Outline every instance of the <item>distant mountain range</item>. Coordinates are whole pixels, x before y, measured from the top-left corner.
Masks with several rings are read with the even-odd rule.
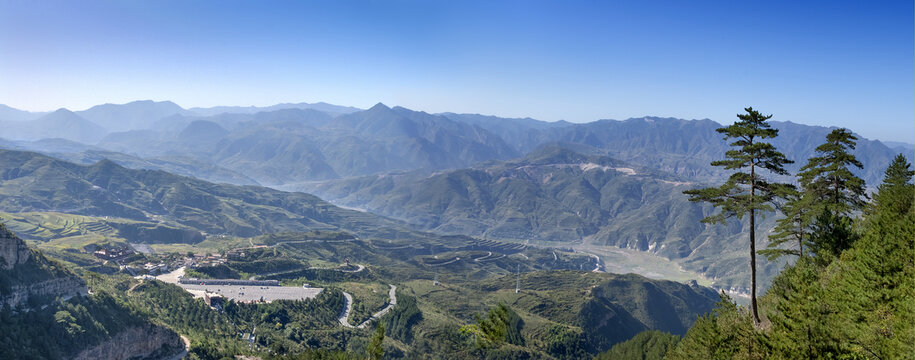
[[[261,187],[217,184],[160,171],[127,169],[105,159],[92,165],[78,165],[31,152],[0,150],[0,208],[7,212],[48,211],[95,216],[108,216],[150,222],[166,222],[215,234],[250,236],[283,231],[342,230],[368,237],[377,236],[407,238],[414,235],[397,222],[372,214],[339,208],[311,195],[300,193],[289,193]]]
[[[657,253],[724,282],[743,276],[733,270],[743,258],[740,224],[707,228],[697,222],[712,209],[687,202],[681,192],[687,184],[719,183],[730,174],[708,164],[722,157],[728,146],[714,130],[722,125],[712,121],[649,117],[578,124],[452,113],[432,114],[378,104],[365,110],[322,103],[281,104],[269,107],[224,107],[184,109],[171,102],[139,101],[121,105],[104,104],[76,113],[63,109],[41,115],[0,107],[3,131],[0,148],[37,151],[59,158],[92,166],[58,165],[38,182],[37,193],[65,202],[47,203],[31,198],[2,198],[5,211],[58,210],[141,218],[168,216],[204,231],[226,231],[238,235],[321,228],[322,220],[296,218],[303,210],[331,206],[318,199],[257,189],[259,194],[178,177],[154,185],[129,185],[130,193],[151,186],[140,198],[96,197],[86,204],[84,196],[103,194],[94,192],[67,193],[67,189],[86,189],[84,169],[103,167],[145,178],[156,171],[131,173],[125,168],[160,170],[210,181],[243,185],[265,184],[278,188],[311,191],[349,206],[364,208],[408,222],[420,230],[520,241],[583,242],[632,248]],[[787,167],[792,173],[803,166],[831,128],[774,121],[780,132],[773,144],[796,163]],[[860,137],[854,153],[866,168],[854,171],[872,187],[878,185],[888,163],[899,151],[913,159],[907,144],[884,143]],[[292,208],[263,207],[263,202],[290,196],[297,199]],[[190,190],[181,196],[202,201],[191,206],[167,193]],[[375,226],[372,220],[357,226],[362,230]],[[333,220],[352,224],[347,215]],[[229,200],[237,195],[246,206]],[[715,249],[727,255],[715,255],[707,249]]]
[[[558,146],[547,146],[535,150],[524,158],[508,161],[494,161],[469,168],[432,173],[419,171],[304,184],[296,188],[340,204],[403,220],[425,230],[448,234],[463,234],[501,240],[553,245],[583,243],[626,248],[654,253],[682,264],[689,269],[717,279],[719,285],[742,284],[746,267],[733,265],[746,257],[745,230],[742,224],[735,221],[726,226],[707,226],[699,221],[714,211],[709,205],[690,203],[682,191],[701,185],[677,176],[603,156],[586,155]],[[762,277],[776,274],[775,264],[763,264]],[[761,228],[773,227],[773,216],[758,220]]]
[[[274,185],[341,178],[415,169],[437,170],[467,167],[481,161],[515,159],[546,143],[563,143],[581,152],[604,155],[679,175],[698,181],[721,181],[728,173],[709,166],[709,162],[722,156],[728,146],[714,130],[722,125],[712,121],[649,117],[621,121],[603,120],[582,124],[540,121],[528,118],[503,118],[472,114],[430,114],[379,104],[366,110],[323,103],[280,104],[266,107],[220,107],[184,109],[171,102],[138,101],[120,105],[106,104],[75,112],[63,109],[50,113],[31,113],[0,106],[0,121],[5,139],[33,141],[48,138],[61,138],[97,146],[101,149],[143,157],[191,159],[245,175],[238,183],[256,182]],[[774,144],[796,162],[788,170],[796,171],[823,141],[830,128],[775,121],[773,125],[782,131]],[[861,138],[854,153],[867,167],[857,173],[870,184],[878,183],[885,167],[896,153],[903,152],[912,158],[915,145],[903,143],[885,143]],[[229,180],[233,177],[213,178],[204,171],[192,175],[217,181]]]
[[[106,130],[97,124],[78,115],[66,109],[61,109],[42,115],[32,120],[22,121],[0,121],[0,127],[4,128],[3,137],[20,140],[36,140],[48,138],[64,138],[74,141],[85,143],[95,143],[103,137]]]
[[[51,138],[32,141],[15,141],[0,139],[0,149],[35,151],[60,159],[80,164],[93,164],[104,159],[108,159],[122,166],[134,169],[161,170],[179,175],[196,177],[203,180],[219,183],[227,183],[239,185],[259,185],[256,181],[240,173],[190,158],[177,156],[171,157],[150,157],[142,158],[137,156],[106,150],[96,146],[88,145],[60,138]]]
[[[97,105],[85,110],[75,112],[65,109],[60,109],[54,112],[28,112],[0,104],[0,123],[6,127],[3,138],[17,140],[34,140],[46,138],[63,138],[93,145],[107,133],[155,128],[156,123],[163,119],[174,115],[189,116],[209,116],[227,113],[248,114],[286,109],[312,109],[333,114],[345,114],[359,111],[360,109],[323,103],[314,103],[280,104],[264,107],[245,107],[225,106],[185,109],[170,101],[155,102],[150,100],[145,100],[121,104],[107,104]]]
[[[207,108],[196,107],[188,109],[190,111],[201,116],[210,116],[225,113],[249,114],[287,109],[310,109],[333,114],[347,114],[363,110],[353,107],[335,105],[322,102],[314,103],[306,103],[284,103],[263,107],[249,106],[245,107],[239,106],[219,106]]]
[[[207,117],[169,117],[164,130],[140,130],[110,134],[98,143],[98,147],[144,156],[180,156],[193,158],[244,173],[261,183],[275,184],[365,175],[395,170],[457,168],[492,159],[509,158],[520,155],[498,137],[479,127],[451,120],[445,117],[379,104],[367,110],[336,116],[315,110],[288,109],[252,114],[224,114]]]
[[[553,125],[528,119],[507,119],[513,126],[507,127],[501,121],[482,121],[479,115],[450,115],[454,119],[467,119],[505,139],[507,143],[522,154],[546,143],[557,142],[589,147],[596,153],[602,153],[621,160],[644,165],[699,181],[721,181],[730,174],[726,171],[709,166],[710,162],[722,158],[729,146],[715,130],[723,125],[710,120],[688,120],[652,117],[636,118],[623,121],[603,120],[582,124]],[[779,136],[771,142],[796,163],[787,167],[788,171],[795,172],[814,154],[814,149],[825,141],[825,137],[833,128],[803,125],[789,122],[772,121],[772,126],[780,130]],[[869,140],[859,135],[858,145],[854,153],[865,165],[865,170],[855,172],[870,184],[877,184],[882,178],[884,169],[900,150],[889,147],[878,141]],[[906,155],[912,158],[913,154],[910,150]]]

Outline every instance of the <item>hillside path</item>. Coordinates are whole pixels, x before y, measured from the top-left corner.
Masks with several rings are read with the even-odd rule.
[[[389,304],[381,310],[375,313],[368,319],[357,326],[353,326],[348,322],[348,317],[352,309],[353,301],[352,297],[349,293],[343,292],[345,299],[344,311],[340,314],[339,322],[344,326],[350,328],[355,328],[364,329],[372,322],[383,316],[394,308],[397,304],[396,293],[396,286],[391,284],[390,283],[389,296]]]
[[[352,295],[346,292],[343,292],[345,299],[344,307],[338,319],[341,325],[348,328],[355,328],[349,323],[348,318],[352,310],[353,304],[353,299]]]

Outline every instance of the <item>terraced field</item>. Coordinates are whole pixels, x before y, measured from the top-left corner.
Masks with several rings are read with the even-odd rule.
[[[106,218],[92,217],[88,216],[49,212],[6,213],[2,212],[0,217],[6,224],[6,226],[24,238],[39,240],[47,240],[84,235],[96,235],[106,237],[118,237],[118,231],[109,225]]]

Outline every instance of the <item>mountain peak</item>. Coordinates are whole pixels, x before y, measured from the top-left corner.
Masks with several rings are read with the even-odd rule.
[[[371,111],[373,110],[377,111],[378,110],[390,110],[390,108],[381,102],[379,102],[369,109],[367,109]]]
[[[113,170],[117,170],[124,169],[122,166],[111,160],[107,158],[103,158],[94,164],[90,165],[90,167],[95,169],[108,171]]]
[[[60,108],[51,113],[54,114],[61,115],[65,114],[68,115],[72,114],[75,115],[75,113],[65,108]]]

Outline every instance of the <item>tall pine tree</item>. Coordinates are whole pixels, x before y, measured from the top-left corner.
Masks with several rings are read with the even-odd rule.
[[[851,230],[851,215],[863,209],[867,199],[864,180],[853,174],[850,167],[864,168],[863,166],[850,151],[855,149],[857,138],[848,129],[840,128],[827,134],[825,143],[816,148],[816,156],[811,157],[798,175],[800,182],[804,189],[804,196],[811,209],[809,213],[812,225],[820,230],[811,240],[813,253],[817,256],[820,263],[827,263],[851,246],[855,240],[855,235]]]
[[[730,145],[734,148],[725,153],[726,160],[713,161],[711,165],[735,171],[722,186],[684,191],[690,197],[690,201],[702,201],[709,202],[722,209],[720,213],[702,219],[706,223],[721,223],[730,217],[742,218],[749,214],[749,224],[751,283],[751,306],[754,323],[759,324],[756,290],[756,237],[755,230],[756,212],[773,212],[772,202],[782,194],[786,193],[789,185],[769,182],[760,175],[761,171],[779,175],[788,175],[783,165],[792,163],[770,143],[763,141],[778,136],[778,130],[772,128],[767,121],[773,115],[763,115],[749,106],[744,114],[737,115],[739,120],[729,126],[715,130],[724,135],[724,140],[735,139]]]

